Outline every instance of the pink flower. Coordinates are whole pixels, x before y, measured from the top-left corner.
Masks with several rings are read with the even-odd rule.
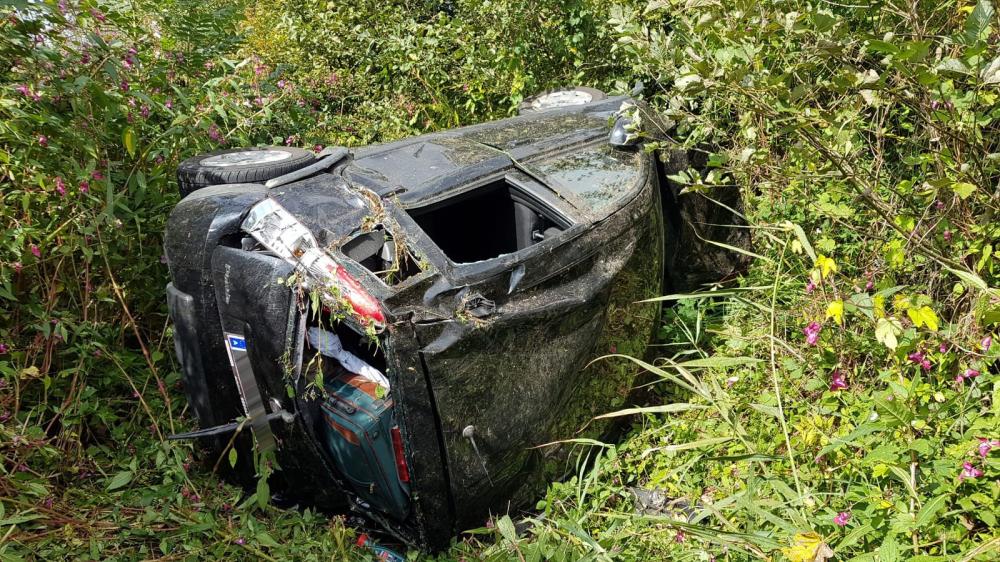
[[[22,271],[23,267],[22,263],[18,261],[14,261],[12,265],[13,268],[16,273],[20,273]]]
[[[164,104],[167,109],[172,109],[173,103],[171,98],[167,98]]]
[[[29,247],[30,251],[36,258],[40,258],[41,254],[40,248],[35,244],[31,244]]]
[[[943,237],[946,242],[950,242],[952,241],[952,237],[953,235],[951,230],[945,230],[943,233]]]
[[[240,537],[236,539],[235,544],[240,545],[242,545],[241,546],[246,544],[246,540],[242,537]]]
[[[939,211],[941,211],[945,209],[945,202],[939,200],[935,202],[935,208]]]
[[[943,354],[948,352],[948,347],[946,343],[941,343],[939,346],[939,352]]]
[[[815,289],[816,287],[815,283],[811,280],[807,283],[807,284],[805,289],[807,294],[811,294]]]
[[[675,533],[674,541],[677,543],[684,543],[686,540],[686,534],[682,531],[684,530],[678,530],[676,534]]]
[[[994,448],[1000,447],[1000,440],[990,439],[981,437],[977,439],[981,442],[978,446],[978,452],[980,456],[984,458],[988,456],[991,450]]]
[[[60,177],[56,177],[54,181],[56,191],[62,196],[65,196],[66,192],[65,184],[64,180]]]
[[[26,97],[31,97],[31,89],[26,85],[22,84],[15,87],[15,90],[21,94]]]
[[[930,361],[926,357],[925,353],[921,351],[917,351],[912,353],[908,355],[908,359],[912,362],[921,366],[925,370],[930,370],[931,366]]]
[[[852,515],[848,512],[840,512],[833,518],[833,522],[838,526],[842,527],[846,526],[850,519]]]
[[[0,343],[0,355],[5,354],[8,352],[8,347],[5,343]]]
[[[962,466],[962,470],[959,476],[960,481],[964,481],[966,479],[972,479],[977,478],[983,475],[982,471],[975,467],[969,462],[964,462]]]
[[[807,344],[811,346],[815,346],[818,342],[819,334],[823,326],[817,322],[813,321],[807,327],[802,330],[805,335]]]
[[[122,80],[119,87],[122,92],[128,92],[130,89],[130,85],[128,81],[126,80]]]
[[[832,373],[831,382],[829,387],[830,391],[837,391],[849,388],[841,371],[838,369]]]
[[[982,349],[984,353],[988,352],[992,344],[992,337],[989,335],[982,339],[981,343]]]
[[[217,126],[214,123],[209,126],[208,133],[209,138],[213,141],[218,142],[222,140],[222,136]]]
[[[317,153],[321,152],[324,148],[323,145],[317,144],[313,147],[313,151]]]
[[[101,171],[96,169],[91,173],[91,178],[96,181],[100,181],[100,180],[104,179],[104,177]]]
[[[977,378],[981,374],[979,370],[972,368],[967,368],[963,374],[964,377],[970,379]]]
[[[101,12],[100,11],[95,9],[91,9],[90,12],[91,16],[92,16],[96,19],[101,22],[104,22],[106,19],[105,15]]]
[[[140,114],[143,119],[147,119],[150,115],[150,110],[149,106],[145,105],[143,105],[140,110]]]
[[[874,285],[873,281],[870,280],[866,282],[865,289],[867,291],[873,290]]]
[[[81,193],[86,193],[89,191],[90,187],[88,180],[84,180],[80,182],[79,187]]]
[[[48,141],[47,136],[43,135],[39,135],[37,139],[38,144],[43,148],[48,146]]]

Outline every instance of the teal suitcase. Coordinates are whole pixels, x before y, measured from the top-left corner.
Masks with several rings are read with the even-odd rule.
[[[322,405],[326,446],[341,472],[358,496],[372,507],[399,520],[404,520],[409,510],[409,474],[399,430],[394,421],[392,400],[387,396],[380,398],[377,384],[356,374],[343,372],[324,384],[329,395]]]

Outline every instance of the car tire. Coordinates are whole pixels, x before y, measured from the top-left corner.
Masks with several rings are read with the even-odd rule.
[[[519,108],[520,115],[542,112],[569,106],[581,105],[606,99],[608,95],[604,92],[593,88],[578,86],[555,89],[539,93],[523,100]]]
[[[178,188],[181,196],[185,197],[189,194],[201,188],[213,185],[239,183],[260,183],[305,167],[315,160],[313,153],[304,149],[288,147],[265,146],[220,150],[186,159],[178,167],[177,172]]]

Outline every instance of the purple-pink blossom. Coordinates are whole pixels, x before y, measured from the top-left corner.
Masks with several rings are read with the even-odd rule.
[[[848,387],[846,380],[842,372],[838,369],[832,373],[830,386],[829,387],[830,391],[837,391],[849,388]]]
[[[6,354],[8,350],[8,346],[6,344],[2,343],[0,343],[0,354]]]
[[[130,85],[128,81],[123,79],[120,83],[119,87],[122,92],[128,92],[130,89]]]
[[[941,343],[939,346],[939,352],[943,354],[948,352],[948,347],[946,343]]]
[[[918,351],[911,353],[907,356],[908,360],[912,362],[921,366],[923,370],[930,370],[931,364],[925,353],[921,351]]]
[[[208,135],[211,140],[215,142],[218,142],[222,140],[222,135],[217,126],[213,122],[210,126],[208,130]]]
[[[805,288],[807,294],[810,294],[814,291],[816,287],[815,283],[811,280],[809,280]]]
[[[966,479],[972,479],[977,478],[983,475],[983,472],[977,468],[969,462],[964,462],[959,477],[960,481],[964,481]]]
[[[38,144],[43,148],[48,146],[48,140],[47,136],[43,135],[39,135],[37,139]]]
[[[22,263],[20,261],[16,261],[11,264],[13,268],[16,273],[20,273],[22,271],[23,267]]]
[[[981,346],[984,353],[988,352],[992,344],[992,337],[988,335],[981,340]]]
[[[979,437],[978,439],[980,442],[978,446],[978,452],[980,456],[984,458],[987,457],[992,449],[1000,447],[1000,440]]]
[[[834,524],[838,526],[843,527],[850,521],[851,515],[849,512],[839,512],[833,519]]]
[[[951,242],[952,240],[953,235],[951,230],[945,230],[943,233],[943,237],[946,242]]]
[[[809,323],[803,331],[806,337],[806,341],[810,346],[814,346],[817,344],[822,325],[815,321]]]
[[[100,180],[104,179],[103,173],[98,169],[95,169],[91,174],[91,178],[96,181],[100,181]]]
[[[80,182],[79,187],[81,193],[86,193],[89,191],[90,187],[88,180],[84,180]]]
[[[61,196],[65,196],[66,192],[65,182],[62,177],[56,177],[54,180],[55,189]]]
[[[246,542],[245,538],[241,537],[240,537],[235,540],[235,544],[240,545],[244,545],[247,543]]]
[[[37,258],[41,258],[41,251],[39,247],[35,244],[30,244],[29,248],[31,253]]]

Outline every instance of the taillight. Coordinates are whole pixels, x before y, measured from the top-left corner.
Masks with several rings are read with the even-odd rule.
[[[361,318],[374,321],[378,328],[385,324],[385,318],[377,300],[364,289],[357,280],[352,277],[343,267],[337,264],[336,278],[339,282],[338,287],[353,309]]]
[[[410,479],[409,472],[405,457],[405,453],[400,432],[398,426],[394,426],[391,430],[391,437],[394,450],[398,477],[401,482],[408,483]]]
[[[378,331],[385,327],[385,317],[377,300],[331,256],[319,246],[311,232],[276,201],[267,197],[252,207],[242,225],[242,229],[268,249],[288,262],[299,267],[305,271],[309,284],[320,291],[329,286],[333,286],[348,303],[353,311],[366,325],[370,321]],[[324,298],[332,299],[332,295],[323,294]]]

